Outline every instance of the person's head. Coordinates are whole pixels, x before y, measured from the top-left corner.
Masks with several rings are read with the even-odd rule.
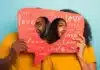
[[[53,24],[58,23],[57,28],[57,32],[59,33],[57,33],[60,38],[65,32],[66,31],[66,27],[67,25],[65,20],[61,18],[57,18],[59,19],[55,19],[53,22]]]
[[[47,26],[49,23],[49,22],[48,18],[44,17],[41,17],[37,18],[37,19],[35,23],[35,27],[37,32],[40,36],[42,38],[44,38],[45,33]]]
[[[48,43],[53,43],[59,39],[64,33],[66,29],[67,23],[66,25],[66,21],[62,18],[57,18],[53,20],[50,26],[48,31],[47,36]]]
[[[84,18],[84,23],[85,21],[84,25],[84,29],[83,36],[85,37],[85,41],[86,45],[90,45],[91,44],[92,36],[91,28],[87,20]],[[68,9],[63,9],[61,10],[60,11],[72,13],[76,14],[80,14],[72,10]]]

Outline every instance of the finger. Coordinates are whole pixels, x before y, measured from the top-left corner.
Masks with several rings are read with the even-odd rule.
[[[84,42],[85,44],[85,39],[82,35],[78,34],[78,35],[80,37],[75,39],[79,42],[80,40],[80,42]]]
[[[26,44],[21,43],[21,44],[18,45],[21,46],[23,48],[28,48]]]
[[[18,49],[21,50],[27,51],[27,48],[24,46],[22,46]]]
[[[15,46],[18,46],[16,48],[20,50],[20,49],[24,48],[22,49],[27,49],[28,48],[27,45],[23,44],[19,44]]]
[[[71,40],[81,43],[84,41],[80,39],[81,38],[75,39],[74,38]]]
[[[20,49],[27,50],[27,47],[26,49],[23,45]]]
[[[28,45],[27,44],[26,42],[18,42],[18,44]]]
[[[22,49],[24,48],[20,49],[20,52],[26,52],[28,50],[26,49]]]
[[[14,41],[16,42],[25,42],[25,40],[23,39],[19,39],[19,40]]]
[[[17,41],[16,44],[22,44],[27,45],[26,42],[22,41]]]
[[[22,40],[18,40],[17,42],[26,43],[25,40],[21,39]]]
[[[81,38],[84,42],[85,40],[85,38],[80,34],[78,34],[79,38]]]
[[[23,39],[19,39],[19,41],[26,41]]]
[[[12,46],[16,48],[20,48],[18,49],[23,48],[27,49],[27,47],[28,49],[27,44],[23,43],[18,43],[20,42],[16,43],[13,43]]]
[[[79,45],[81,44],[79,43],[75,44],[79,47],[81,47]]]

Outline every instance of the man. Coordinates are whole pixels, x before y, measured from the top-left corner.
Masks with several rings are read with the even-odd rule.
[[[39,67],[37,68],[33,66],[33,62],[32,64],[34,58],[34,54],[28,53],[27,52],[27,47],[25,42],[23,41],[25,40],[20,40],[18,37],[17,31],[16,33],[12,33],[10,34],[6,37],[5,38],[2,43],[2,45],[0,51],[0,70],[38,70],[41,68]],[[35,25],[37,32],[40,36],[40,38],[45,39],[46,36],[45,35],[46,30],[49,23],[49,20],[45,17],[39,17],[36,21]]]

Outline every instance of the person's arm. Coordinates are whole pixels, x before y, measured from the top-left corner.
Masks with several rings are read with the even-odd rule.
[[[87,61],[85,61],[84,57],[84,53],[86,46],[84,37],[83,37],[79,35],[80,38],[78,39],[72,39],[76,41],[77,41],[77,46],[81,48],[79,50],[76,54],[80,63],[81,69],[84,70],[96,70],[96,64],[97,63],[93,62],[88,63]],[[87,58],[94,59],[90,57],[92,56],[89,57]],[[88,54],[90,55],[89,52]],[[90,53],[92,53],[91,51]]]
[[[83,57],[78,56],[78,59],[80,63],[81,67],[82,70],[96,70],[96,62],[88,63],[83,59]]]
[[[22,40],[18,40],[16,41],[11,45],[12,49],[11,47],[10,52],[8,56],[3,59],[0,59],[0,70],[10,70],[8,69],[12,66],[10,65],[14,65],[16,62],[17,55],[21,52],[26,51],[27,50],[26,43]]]
[[[9,70],[10,64],[9,65],[9,60],[5,58],[6,59],[0,59],[0,70]]]
[[[86,61],[85,63],[85,59],[84,61],[83,57],[78,56],[78,61],[79,59],[80,65],[82,70],[90,70],[88,65]]]
[[[96,62],[93,62],[90,64],[89,65],[90,70],[97,70],[96,66]]]
[[[13,59],[12,58],[14,57],[11,57],[16,55],[14,50],[13,49],[11,50],[9,55],[3,59],[0,59],[0,70],[9,70],[11,66],[12,62],[13,64]]]

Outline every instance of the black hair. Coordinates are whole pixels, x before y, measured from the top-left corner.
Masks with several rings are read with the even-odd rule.
[[[60,10],[60,11],[72,13],[78,14],[80,14],[70,9],[64,9]]]
[[[90,26],[87,20],[86,19],[85,17],[84,19],[84,23],[85,21],[84,26],[84,30],[83,35],[85,38],[85,42],[87,46],[91,45],[92,37],[91,27]],[[70,9],[63,9],[59,11],[74,13],[77,14],[80,14]]]
[[[61,21],[67,22],[62,18],[57,18],[53,20],[49,28],[47,35],[47,41],[49,44],[53,43],[59,39],[60,39],[60,38],[58,34],[57,25],[58,27],[59,21],[63,20]]]
[[[40,37],[41,39],[45,39],[46,37],[45,33],[48,25],[49,23],[49,22],[48,18],[43,16],[43,18],[42,16],[38,18],[42,18],[45,20],[45,30],[44,28],[43,32],[40,33]]]

